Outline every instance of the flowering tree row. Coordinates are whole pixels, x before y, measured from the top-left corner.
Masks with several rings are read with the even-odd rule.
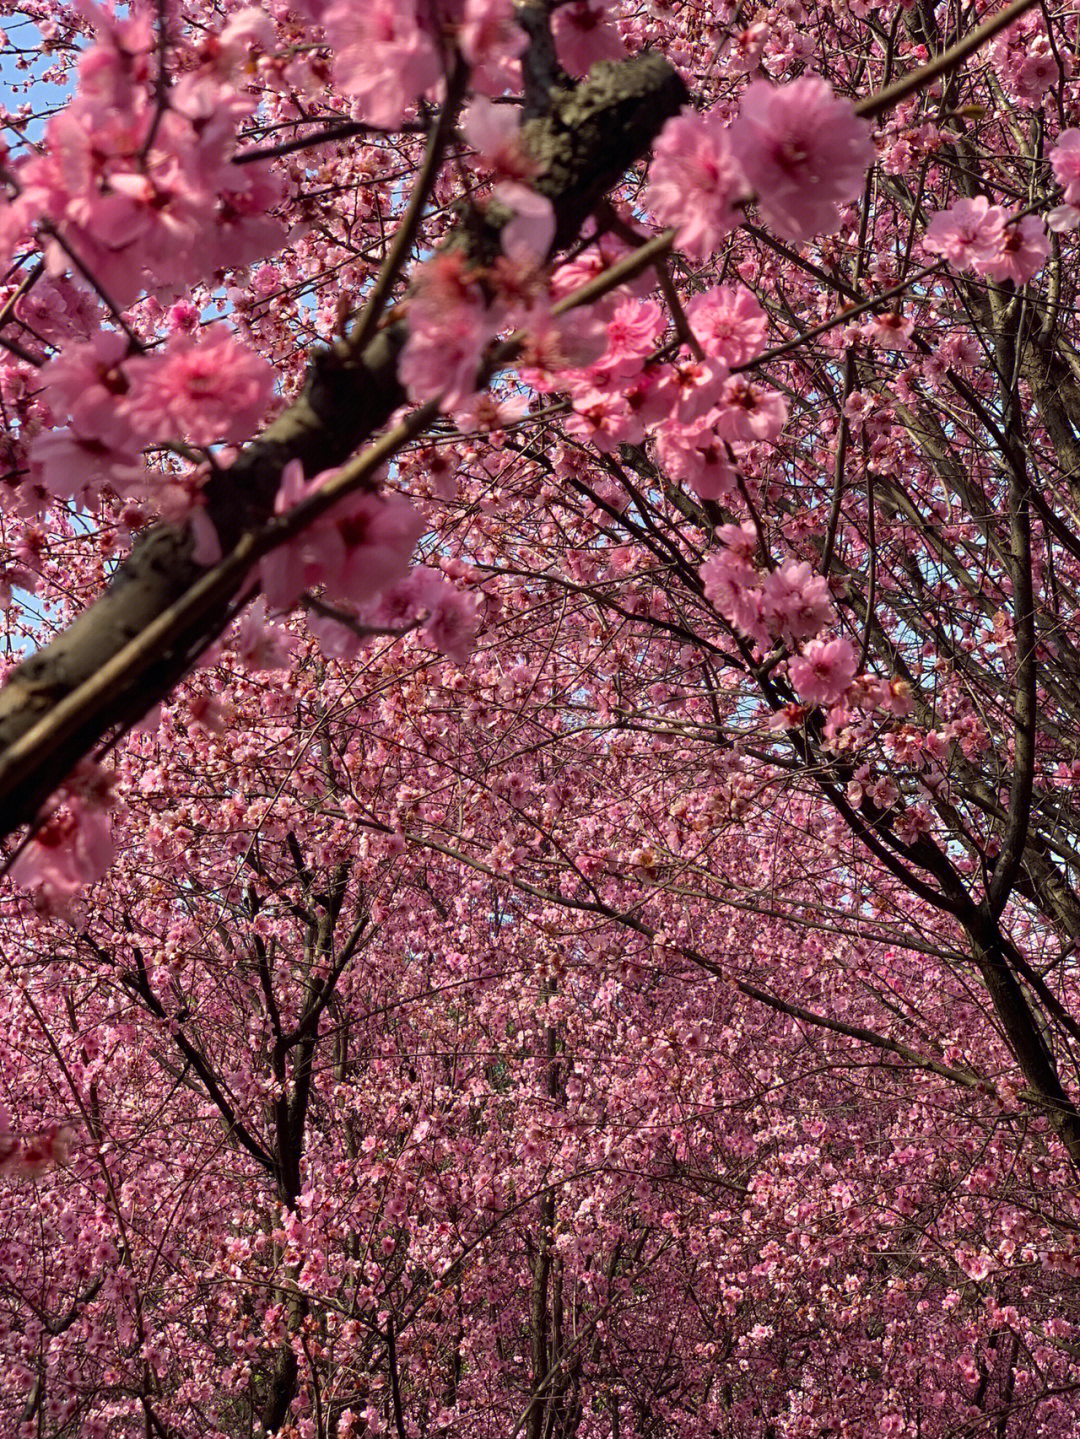
[[[1076,231],[1080,218],[1079,16],[1072,6],[638,4],[627,0],[335,0],[257,9],[163,4],[11,9],[2,54],[27,86],[5,118],[0,388],[6,467],[0,491],[6,654],[0,701],[4,1050],[0,1119],[0,1435],[660,1437],[1071,1435],[1077,1427],[1079,863],[1077,434]]]

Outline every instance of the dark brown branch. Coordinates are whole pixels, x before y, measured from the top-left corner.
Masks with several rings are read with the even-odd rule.
[[[227,552],[270,517],[284,465],[297,459],[309,476],[339,465],[382,427],[405,398],[396,367],[408,331],[399,320],[378,333],[358,356],[344,343],[315,356],[303,395],[244,451],[231,468],[213,475],[206,489],[207,511]],[[527,120],[522,134],[542,169],[536,185],[551,199],[557,215],[556,247],[571,243],[598,202],[647,149],[662,126],[688,98],[683,83],[661,56],[645,53],[623,62],[597,65],[581,85],[554,98],[551,114]],[[206,572],[192,559],[192,539],[185,526],[158,525],[142,537],[103,595],[55,640],[16,669],[0,695],[0,772],[5,751],[184,597]],[[166,695],[225,624],[244,580],[238,576],[210,609],[164,645],[160,654],[113,690],[85,719],[75,718],[59,738],[0,778],[4,832],[30,820],[76,762],[116,728],[131,724]]]

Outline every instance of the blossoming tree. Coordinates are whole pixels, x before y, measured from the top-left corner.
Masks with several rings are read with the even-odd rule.
[[[1075,6],[833,3],[703,7],[685,0],[300,0],[260,9],[159,0],[110,8],[29,1],[5,7],[9,147],[2,156],[0,588],[6,645],[0,703],[4,1008],[0,1149],[0,1436],[182,1436],[819,1439],[825,1436],[1070,1435],[1077,1431],[1080,1120],[1078,617],[1080,99]]]

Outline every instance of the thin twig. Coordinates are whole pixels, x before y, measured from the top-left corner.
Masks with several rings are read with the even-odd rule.
[[[423,132],[426,127],[419,122],[402,122],[392,130],[359,121],[343,121],[329,124],[324,130],[267,147],[242,152],[231,157],[231,163],[238,166],[269,160],[324,144],[368,134],[382,135]],[[318,117],[311,117],[294,123],[315,123]]]
[[[0,330],[4,327],[12,316],[18,303],[33,287],[44,272],[45,266],[43,260],[38,260],[31,270],[24,276],[17,288],[0,309]]]
[[[991,17],[940,55],[855,105],[855,112],[863,118],[876,119],[912,95],[929,87],[934,81],[959,67],[967,57],[976,51],[1001,30],[1006,28],[1033,6],[1038,0],[1013,0],[1004,9]]]
[[[432,130],[423,164],[415,182],[408,207],[394,236],[382,266],[368,294],[363,312],[347,341],[352,354],[360,354],[374,333],[393,288],[415,242],[425,208],[431,195],[447,144],[453,130],[460,101],[464,93],[469,71],[464,61],[459,59],[448,82],[446,98],[436,124]]]

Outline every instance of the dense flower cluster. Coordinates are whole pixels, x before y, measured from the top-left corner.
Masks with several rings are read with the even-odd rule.
[[[1051,251],[1045,228],[1039,217],[1029,215],[1010,219],[1003,207],[991,205],[984,195],[970,199],[961,199],[948,209],[931,215],[922,243],[926,252],[940,255],[958,269],[966,269],[999,282],[1008,281],[1021,286],[1039,272]]]
[[[1080,869],[1077,222],[1080,217],[1080,15],[1075,6],[995,9],[834,0],[703,6],[693,0],[305,0],[268,6],[8,0],[0,55],[12,84],[0,170],[0,626],[0,867],[0,1439],[441,1439],[956,1439],[1072,1439],[1078,1428]]]
[[[736,119],[728,125],[720,114],[686,115],[669,123],[657,144],[647,200],[659,221],[676,226],[680,245],[696,258],[705,259],[738,222],[738,204],[753,197],[764,220],[782,237],[798,242],[839,228],[839,207],[857,199],[875,155],[869,124],[857,118],[850,102],[835,96],[824,79],[807,75],[780,87],[759,79],[745,89]]]

